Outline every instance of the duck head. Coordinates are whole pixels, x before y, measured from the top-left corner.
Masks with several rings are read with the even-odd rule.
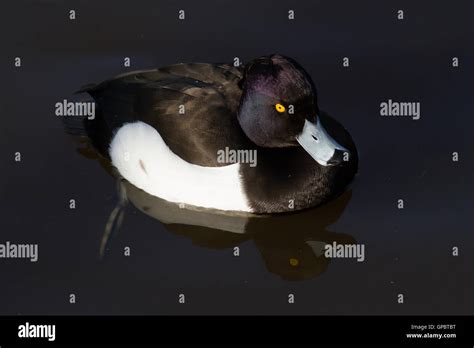
[[[314,84],[307,72],[296,62],[290,58],[279,55],[272,55],[258,58],[251,61],[244,67],[244,73],[240,85],[243,91],[238,112],[238,119],[241,127],[248,137],[258,146],[274,148],[297,146],[302,146],[314,160],[323,166],[335,165],[341,162],[343,153],[349,151],[336,142],[324,128],[318,116],[319,112]]]

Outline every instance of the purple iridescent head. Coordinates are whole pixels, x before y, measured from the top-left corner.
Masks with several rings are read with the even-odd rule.
[[[245,66],[243,78],[240,84],[243,92],[238,113],[238,119],[242,129],[255,144],[262,147],[285,147],[301,145],[320,165],[331,165],[336,150],[346,150],[331,138],[322,127],[318,119],[319,110],[317,105],[316,90],[310,76],[297,62],[290,58],[275,54],[258,58],[251,61]]]

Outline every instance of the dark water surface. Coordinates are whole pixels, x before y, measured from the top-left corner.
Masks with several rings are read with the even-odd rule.
[[[300,1],[293,5],[280,1],[197,2],[187,1],[71,1],[66,4],[58,1],[13,1],[0,7],[3,36],[0,147],[1,155],[0,242],[39,244],[39,262],[0,259],[0,314],[473,314],[474,308],[473,254],[474,250],[472,204],[474,196],[473,129],[473,2],[379,1]],[[352,134],[360,153],[360,171],[351,190],[329,205],[295,214],[253,220],[186,211],[157,201],[128,185],[127,193],[132,203],[125,208],[121,229],[111,238],[105,258],[100,261],[99,247],[107,221],[117,202],[116,181],[95,158],[86,158],[54,114],[54,105],[85,84],[100,81],[125,71],[164,66],[180,62],[231,62],[236,55],[245,61],[275,51],[297,59],[313,77],[319,93],[320,107],[341,122]],[[364,263],[349,259],[328,260],[317,253],[323,243],[364,243],[366,256]],[[421,119],[380,117],[379,104],[387,100],[421,102]],[[186,21],[176,19],[178,9],[186,9]],[[405,10],[405,21],[396,20],[396,9]],[[296,21],[286,19],[288,9],[296,10]],[[22,68],[13,67],[13,58],[22,56]],[[76,9],[77,20],[68,21],[68,10]],[[132,68],[123,68],[123,57],[131,57]],[[342,57],[350,57],[350,68],[342,68]],[[180,292],[186,295],[186,305],[177,303]],[[459,56],[460,67],[452,68],[451,59]],[[405,304],[397,304],[397,294],[404,294]],[[69,199],[76,199],[76,210],[69,209]],[[404,210],[397,209],[397,199],[404,199]],[[292,306],[286,300],[289,293],[296,295]],[[14,162],[14,154],[21,151],[22,162]],[[76,294],[76,304],[68,303],[70,293]],[[450,160],[454,151],[459,152],[459,162]],[[452,247],[459,247],[459,257],[452,256]],[[131,257],[124,256],[124,247],[131,247]],[[240,257],[233,256],[235,245],[240,247]]]

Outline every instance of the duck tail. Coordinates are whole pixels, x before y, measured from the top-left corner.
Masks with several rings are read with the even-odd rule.
[[[93,84],[88,84],[83,86],[78,90],[74,93],[77,94],[79,94],[87,92],[87,93],[91,93],[89,92],[94,91],[97,86],[97,84],[91,83]]]
[[[64,128],[67,134],[74,136],[87,136],[86,126],[87,116],[66,116],[61,118]],[[94,98],[89,94],[84,93],[88,92],[90,88],[94,88],[91,84],[83,87],[77,91],[68,98],[68,102],[77,103],[95,103]]]

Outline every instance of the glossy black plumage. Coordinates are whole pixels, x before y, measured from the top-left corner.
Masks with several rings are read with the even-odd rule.
[[[100,84],[87,90],[95,99],[99,108],[99,114],[94,121],[86,120],[86,127],[94,144],[104,156],[108,156],[108,145],[115,130],[125,123],[139,120],[151,125],[158,131],[173,152],[190,163],[206,166],[217,166],[224,165],[217,162],[217,151],[228,146],[235,148],[248,148],[252,145],[240,128],[236,116],[241,91],[237,84],[242,77],[241,71],[228,65],[194,64],[181,64],[161,69],[131,73]],[[184,106],[184,114],[179,113],[180,104]]]

